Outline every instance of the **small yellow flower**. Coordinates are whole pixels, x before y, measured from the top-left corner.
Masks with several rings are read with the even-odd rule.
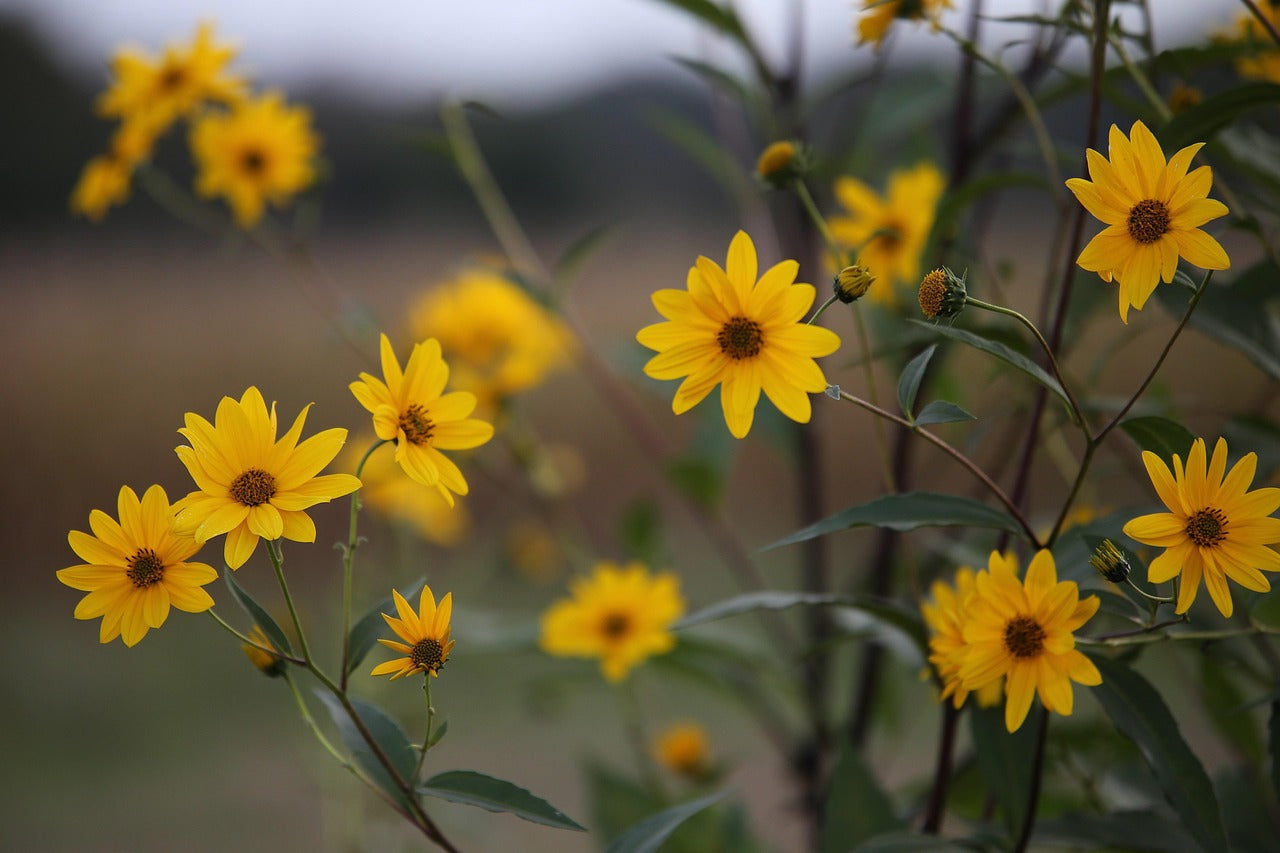
[[[174,512],[162,487],[153,484],[140,500],[130,487],[121,488],[118,498],[119,522],[100,510],[93,510],[88,518],[93,535],[72,530],[67,538],[72,549],[86,563],[59,570],[56,577],[65,585],[88,593],[76,606],[74,616],[83,620],[101,617],[100,642],[105,644],[120,636],[128,648],[137,644],[151,628],[161,628],[172,606],[194,614],[210,609],[215,602],[202,587],[217,579],[217,572],[207,564],[187,561],[201,548],[199,542],[174,530]]]
[[[231,207],[238,225],[248,229],[260,220],[268,202],[278,207],[286,205],[293,196],[310,186],[315,180],[314,162],[320,146],[319,138],[312,129],[310,112],[306,107],[286,105],[280,92],[268,92],[262,96],[236,105],[228,112],[210,112],[192,126],[190,144],[197,167],[196,192],[205,198],[224,196]]]
[[[84,168],[71,196],[70,207],[72,212],[96,222],[103,218],[110,207],[123,204],[129,198],[132,175],[138,163],[150,156],[153,139],[145,132],[132,124],[123,124],[113,135],[107,152],[91,159]]]
[[[1010,733],[1021,726],[1037,693],[1045,709],[1068,717],[1073,711],[1072,681],[1089,686],[1101,684],[1101,675],[1091,661],[1075,648],[1074,633],[1095,614],[1101,603],[1096,595],[1081,600],[1076,582],[1058,582],[1053,555],[1047,550],[1041,550],[1032,558],[1024,583],[1019,583],[1011,565],[994,554],[987,570],[976,576],[974,590],[966,606],[963,636],[966,648],[958,673],[963,688],[979,691],[998,678],[1005,677],[1005,723]]]
[[[241,644],[241,649],[249,660],[260,672],[269,677],[276,677],[283,674],[287,666],[287,662],[276,654],[266,651],[261,647],[275,651],[275,647],[259,627],[255,625],[249,635],[249,639],[257,645],[246,643]]]
[[[1159,282],[1171,283],[1180,257],[1204,269],[1220,270],[1229,268],[1231,262],[1220,244],[1199,227],[1229,212],[1223,203],[1206,197],[1212,185],[1212,170],[1206,165],[1188,172],[1190,162],[1204,144],[1199,142],[1181,149],[1168,162],[1157,140],[1141,121],[1134,122],[1129,138],[1113,124],[1109,136],[1109,160],[1090,148],[1086,153],[1091,181],[1076,177],[1065,182],[1086,210],[1109,226],[1090,241],[1076,261],[1081,268],[1098,273],[1104,281],[1118,280],[1119,315],[1126,324],[1129,306],[1141,310]]]
[[[180,531],[193,535],[199,544],[226,532],[224,554],[227,565],[235,570],[245,563],[256,548],[259,538],[315,542],[316,528],[304,510],[359,489],[361,481],[349,474],[316,475],[339,453],[348,432],[344,429],[329,429],[298,443],[310,404],[302,410],[288,432],[277,441],[277,418],[274,402],[269,412],[257,387],[248,388],[239,401],[223,396],[212,424],[196,413],[186,413],[180,433],[191,443],[175,450],[199,488],[178,502],[177,526]]]
[[[392,674],[392,680],[418,673],[427,673],[434,678],[447,661],[455,642],[450,639],[451,628],[452,594],[447,592],[437,605],[429,586],[423,586],[417,613],[399,592],[393,589],[393,596],[399,618],[382,614],[385,621],[404,642],[379,638],[378,642],[404,655],[376,666],[370,673],[374,676]]]
[[[1206,441],[1197,437],[1190,450],[1184,468],[1180,455],[1173,455],[1173,472],[1158,455],[1144,450],[1142,459],[1158,495],[1170,512],[1140,516],[1126,523],[1122,532],[1140,543],[1166,549],[1148,566],[1148,581],[1159,584],[1181,575],[1175,613],[1184,614],[1194,602],[1202,579],[1221,615],[1229,618],[1234,611],[1227,578],[1252,591],[1267,592],[1272,587],[1261,571],[1280,572],[1280,555],[1269,546],[1280,542],[1280,519],[1271,517],[1280,507],[1280,488],[1249,489],[1256,472],[1257,454],[1248,452],[1227,472],[1227,443],[1219,437],[1211,458],[1207,460]]]
[[[475,394],[482,411],[490,412],[509,396],[537,387],[552,373],[570,366],[577,344],[568,326],[520,287],[492,270],[473,268],[433,288],[410,309],[410,327],[417,341],[435,337],[452,369],[453,388]]]
[[[970,692],[959,679],[959,670],[967,649],[962,632],[967,619],[967,608],[974,590],[976,574],[972,568],[963,565],[957,570],[954,587],[938,579],[931,586],[932,601],[922,602],[921,609],[924,620],[930,631],[929,646],[929,661],[934,667],[943,686],[940,698],[944,700],[951,696],[954,707],[960,708]],[[995,679],[977,691],[978,702],[981,707],[991,707],[999,703],[1003,688],[1003,680]],[[1018,561],[1011,555],[1002,556],[997,552],[992,552],[990,562],[1006,564],[1016,574]]]
[[[701,726],[695,723],[683,723],[670,726],[658,735],[653,746],[654,757],[663,766],[674,773],[695,780],[702,780],[709,776],[712,769],[709,742],[706,732]]]
[[[669,626],[684,613],[685,606],[676,576],[668,572],[651,575],[643,564],[634,561],[623,568],[606,561],[596,565],[591,576],[570,581],[572,597],[555,603],[542,614],[540,646],[545,652],[557,656],[599,658],[604,676],[614,682],[623,680],[632,668],[652,656],[669,652],[676,643]]]
[[[725,270],[706,257],[700,257],[687,276],[687,290],[662,289],[652,295],[653,304],[668,321],[644,327],[635,336],[641,344],[658,352],[644,367],[645,374],[658,380],[685,378],[673,399],[673,411],[679,415],[703,400],[718,384],[725,419],[731,433],[739,439],[748,435],[762,390],[781,412],[796,422],[807,423],[812,415],[808,394],[825,391],[828,383],[814,359],[836,351],[840,339],[830,330],[801,322],[817,296],[813,285],[794,283],[799,266],[794,260],[781,261],[757,279],[757,258],[754,245],[747,234],[739,230],[731,242]]]
[[[470,449],[486,443],[493,436],[493,426],[482,421],[468,418],[476,405],[476,395],[466,392],[442,393],[449,378],[449,368],[442,359],[439,341],[431,339],[415,345],[403,372],[387,337],[384,333],[380,338],[381,363],[385,382],[367,373],[361,373],[359,381],[350,383],[349,388],[363,407],[372,413],[374,430],[380,439],[396,441],[395,460],[411,478],[424,485],[435,487],[450,506],[454,503],[453,494],[466,495],[470,488],[458,467],[440,451]]]
[[[881,303],[892,301],[894,283],[913,283],[919,280],[921,255],[934,221],[937,205],[945,185],[944,177],[932,163],[924,162],[910,169],[895,171],[889,175],[886,195],[882,197],[862,181],[845,175],[837,179],[834,188],[836,198],[849,214],[830,219],[829,224],[834,240],[858,254],[858,263],[876,276],[877,282],[870,290],[871,299]]]
[[[1217,40],[1238,43],[1251,46],[1253,50],[1251,54],[1238,57],[1235,62],[1237,72],[1243,77],[1280,83],[1280,50],[1263,25],[1251,12],[1245,11],[1238,15],[1235,22],[1235,33],[1227,35]],[[1280,6],[1270,0],[1254,0],[1260,11],[1274,25],[1280,27]]]
[[[111,63],[114,79],[111,86],[98,98],[97,111],[101,115],[143,125],[151,135],[160,135],[179,117],[190,117],[206,100],[233,104],[243,97],[247,87],[244,79],[227,75],[226,68],[237,51],[228,45],[215,42],[211,23],[200,24],[193,42],[188,46],[168,45],[162,57],[154,57],[134,48],[126,48],[117,52]]]
[[[863,7],[864,14],[858,21],[857,27],[859,44],[871,43],[880,46],[894,20],[900,19],[916,21],[927,19],[937,28],[939,15],[943,9],[952,8],[952,0],[865,0]]]
[[[406,477],[391,455],[383,452],[375,452],[369,456],[360,474],[361,485],[360,501],[372,511],[388,520],[406,525],[424,539],[441,546],[450,547],[460,545],[471,532],[471,518],[464,507],[451,505],[439,491]],[[342,458],[344,470],[353,470],[373,439],[368,434],[348,443]]]

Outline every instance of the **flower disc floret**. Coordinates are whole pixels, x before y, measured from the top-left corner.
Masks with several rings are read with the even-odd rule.
[[[1140,543],[1165,549],[1148,567],[1148,581],[1160,584],[1181,576],[1175,613],[1185,613],[1195,601],[1202,579],[1215,605],[1225,618],[1234,613],[1227,578],[1255,592],[1268,592],[1272,586],[1262,572],[1280,571],[1280,555],[1271,546],[1280,542],[1280,519],[1271,517],[1280,507],[1280,488],[1250,489],[1257,467],[1257,454],[1247,453],[1227,472],[1227,442],[1220,437],[1209,459],[1204,439],[1195,439],[1184,466],[1180,455],[1174,453],[1172,471],[1162,458],[1146,450],[1141,457],[1160,499],[1170,511],[1139,516],[1126,523],[1122,532]]]
[[[790,419],[806,424],[812,416],[808,394],[824,391],[828,382],[814,359],[832,353],[839,347],[839,338],[828,329],[801,323],[817,295],[813,285],[794,283],[799,264],[791,260],[782,261],[757,278],[757,254],[748,234],[740,230],[731,241],[725,268],[702,256],[688,272],[686,290],[662,289],[652,295],[654,306],[668,321],[647,326],[637,333],[638,342],[658,352],[645,366],[645,374],[656,379],[684,379],[673,399],[673,411],[679,415],[703,400],[717,385],[721,385],[721,404],[728,428],[737,439],[748,435],[761,391]]]
[[[252,554],[260,538],[315,542],[316,530],[305,509],[350,493],[361,487],[358,478],[348,474],[317,475],[341,450],[347,434],[346,429],[329,429],[299,443],[309,405],[302,410],[288,432],[277,441],[277,418],[274,402],[269,412],[257,387],[248,388],[239,401],[225,396],[219,404],[213,424],[195,413],[186,413],[184,427],[178,430],[190,443],[175,450],[199,488],[178,502],[177,527],[200,543],[227,533],[224,554],[228,566],[237,570]]]

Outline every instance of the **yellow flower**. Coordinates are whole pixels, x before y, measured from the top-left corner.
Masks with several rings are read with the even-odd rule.
[[[863,7],[864,15],[858,20],[858,44],[871,42],[879,46],[885,37],[892,23],[896,19],[919,21],[927,18],[936,28],[938,24],[938,17],[942,9],[952,7],[951,0],[865,0]]]
[[[75,214],[84,216],[93,221],[100,221],[110,207],[124,203],[129,197],[132,174],[138,163],[150,156],[153,139],[136,125],[124,124],[114,133],[108,150],[105,154],[92,158],[85,166],[71,196],[70,209]]]
[[[570,365],[576,342],[565,324],[517,285],[496,272],[478,268],[463,273],[431,290],[411,310],[411,329],[416,339],[436,338],[452,369],[453,387],[475,394],[483,411],[489,412],[507,396],[539,386],[550,373]]]
[[[316,527],[304,510],[359,489],[361,481],[349,474],[316,475],[335,458],[346,438],[346,429],[329,429],[298,443],[310,404],[303,409],[287,433],[277,441],[277,418],[274,402],[269,412],[257,387],[249,387],[239,401],[223,396],[212,424],[197,414],[187,412],[180,432],[191,444],[177,447],[175,451],[199,487],[178,502],[177,529],[193,535],[199,544],[226,532],[224,554],[227,565],[237,570],[253,553],[260,537],[273,541],[282,537],[299,542],[315,542]]]
[[[260,672],[269,677],[277,677],[285,672],[287,665],[285,660],[272,652],[264,651],[263,647],[275,651],[275,647],[256,624],[248,636],[256,645],[245,643],[241,644],[241,649],[249,660]]]
[[[98,114],[142,125],[153,135],[161,135],[177,118],[191,116],[203,103],[210,100],[233,104],[244,96],[246,84],[243,79],[227,75],[225,69],[236,53],[235,48],[214,42],[213,25],[206,23],[199,26],[193,42],[188,46],[168,45],[162,57],[154,57],[136,49],[126,48],[117,52],[112,61],[113,83],[97,100]]]
[[[280,207],[314,182],[316,174],[313,164],[321,142],[312,129],[310,112],[306,107],[285,105],[282,94],[273,91],[235,106],[228,112],[208,113],[192,126],[190,144],[197,167],[196,192],[205,198],[224,196],[231,207],[238,225],[248,228],[260,221],[267,203]]]
[[[1280,542],[1280,519],[1270,517],[1280,506],[1280,488],[1249,489],[1256,472],[1257,455],[1248,452],[1227,472],[1227,443],[1219,437],[1211,459],[1207,459],[1206,441],[1197,437],[1190,450],[1184,468],[1180,455],[1173,455],[1173,472],[1158,455],[1143,451],[1142,458],[1157,493],[1170,512],[1144,515],[1127,522],[1122,531],[1137,542],[1166,549],[1148,567],[1148,581],[1159,584],[1181,574],[1176,613],[1184,614],[1195,600],[1202,578],[1215,605],[1225,618],[1233,614],[1233,603],[1226,579],[1230,579],[1248,589],[1262,593],[1270,590],[1270,584],[1260,571],[1280,572],[1280,554],[1268,546]]]
[[[695,723],[683,723],[670,726],[658,735],[654,743],[653,754],[659,763],[674,773],[696,780],[703,779],[709,776],[711,771],[710,749],[707,734],[701,726]]]
[[[126,646],[133,647],[152,629],[163,626],[171,606],[194,614],[210,609],[215,602],[202,587],[217,579],[217,572],[207,564],[187,561],[201,548],[199,542],[174,530],[174,513],[162,488],[155,484],[146,491],[141,501],[130,487],[121,488],[118,498],[119,523],[101,510],[93,510],[88,518],[93,535],[71,530],[67,539],[72,549],[86,563],[59,570],[56,577],[67,586],[90,593],[80,600],[73,615],[83,620],[101,617],[100,642],[107,643],[121,635]]]
[[[931,633],[929,640],[929,661],[934,667],[943,686],[940,699],[952,698],[954,707],[960,708],[970,692],[962,683],[958,674],[967,648],[963,636],[963,629],[967,619],[967,608],[974,590],[976,573],[965,565],[956,572],[954,587],[940,580],[935,581],[931,587],[932,602],[926,601],[921,604],[922,615]],[[991,707],[999,703],[1003,685],[1001,679],[995,679],[977,691],[978,700],[980,707]],[[993,552],[989,561],[1007,563],[1010,570],[1016,574],[1017,568],[1016,558]]]
[[[454,504],[453,494],[466,495],[470,488],[457,466],[439,451],[471,449],[487,442],[493,436],[493,427],[484,421],[468,418],[476,405],[476,396],[468,392],[442,393],[449,377],[449,368],[442,359],[439,341],[432,339],[416,344],[403,372],[386,335],[380,335],[381,364],[386,382],[362,371],[359,381],[350,383],[349,388],[363,407],[372,413],[374,430],[380,439],[396,441],[395,460],[411,478],[424,485],[436,487],[450,506]]]
[[[417,614],[399,592],[393,589],[393,596],[399,618],[382,614],[385,621],[404,642],[379,638],[378,642],[404,655],[376,666],[371,672],[374,676],[392,674],[392,680],[421,672],[437,678],[439,671],[447,661],[455,642],[450,639],[451,628],[452,594],[447,592],[437,606],[431,587],[423,585]]]
[[[920,280],[921,254],[934,221],[937,205],[945,185],[943,176],[932,163],[923,162],[910,169],[893,171],[889,176],[886,197],[882,197],[862,181],[845,175],[837,179],[834,188],[835,197],[850,215],[831,218],[829,226],[835,240],[858,255],[858,263],[878,278],[870,291],[872,299],[879,302],[892,301],[894,282],[912,284]]]
[[[987,570],[976,577],[974,591],[966,606],[963,638],[967,648],[957,673],[965,690],[980,690],[998,678],[1005,677],[1005,719],[1007,731],[1015,731],[1023,723],[1036,693],[1047,710],[1067,716],[1073,712],[1072,681],[1091,686],[1102,683],[1100,674],[1092,662],[1075,648],[1074,632],[1089,620],[1101,605],[1097,595],[1080,600],[1076,582],[1058,582],[1053,557],[1049,550],[1041,550],[1031,560],[1024,583],[1019,583],[1011,565],[994,554]]]
[[[456,546],[464,540],[470,531],[470,517],[463,507],[451,505],[438,491],[405,477],[390,454],[376,452],[370,455],[360,473],[362,485],[360,493],[361,502],[374,512],[390,520],[406,524],[424,539],[442,546]],[[347,444],[343,468],[353,470],[373,438],[366,436]]]
[[[1189,164],[1204,143],[1196,143],[1177,152],[1168,162],[1157,140],[1141,121],[1136,121],[1128,138],[1113,124],[1109,133],[1109,160],[1090,148],[1086,153],[1091,181],[1076,177],[1065,182],[1088,212],[1109,226],[1093,238],[1076,261],[1081,268],[1098,273],[1104,281],[1118,280],[1119,315],[1126,324],[1130,305],[1141,310],[1159,282],[1171,283],[1180,257],[1204,269],[1223,270],[1231,264],[1221,245],[1199,227],[1229,212],[1221,202],[1206,198],[1212,183],[1211,167],[1203,166],[1188,173]]]
[[[687,290],[661,289],[651,296],[656,309],[669,321],[641,328],[636,337],[641,344],[659,352],[644,367],[645,374],[656,379],[684,379],[673,399],[673,411],[679,415],[703,400],[717,384],[721,384],[721,404],[729,430],[736,438],[746,437],[762,390],[784,415],[803,424],[811,419],[811,405],[807,395],[824,391],[828,383],[814,359],[836,351],[840,339],[828,329],[801,323],[817,295],[813,285],[794,283],[799,264],[787,259],[770,268],[757,280],[757,254],[749,235],[739,230],[730,244],[725,270],[706,257],[699,257],[687,277]]]
[[[604,676],[614,682],[624,679],[632,667],[652,656],[668,652],[675,646],[675,638],[668,627],[684,613],[685,603],[680,593],[678,579],[671,573],[650,574],[643,564],[634,561],[623,567],[606,561],[597,563],[590,578],[578,578],[570,582],[572,598],[556,602],[542,614],[540,648],[555,656],[599,658]]]

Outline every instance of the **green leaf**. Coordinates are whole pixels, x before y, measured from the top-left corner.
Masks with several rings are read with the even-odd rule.
[[[724,477],[719,467],[713,461],[692,457],[684,457],[672,461],[667,467],[667,477],[677,488],[698,504],[712,509],[718,505],[724,490]]]
[[[447,719],[441,722],[432,733],[427,745],[428,748],[433,747],[444,739],[449,727],[449,723]]]
[[[240,605],[263,632],[276,649],[288,655],[293,655],[293,651],[286,635],[279,625],[268,613],[235,579],[231,569],[224,567],[223,574],[225,582]]]
[[[1233,853],[1272,853],[1276,850],[1277,832],[1268,813],[1268,797],[1266,786],[1258,784],[1257,764],[1252,761],[1220,769],[1215,775],[1214,782]]]
[[[724,798],[728,792],[720,791],[667,809],[650,816],[631,827],[612,841],[606,849],[606,853],[655,853],[667,838],[686,820]]]
[[[918,320],[910,320],[909,322],[931,329],[934,334],[958,341],[985,352],[1026,374],[1061,398],[1064,404],[1069,405],[1065,392],[1055,378],[1033,361],[1002,343],[979,335],[969,331],[949,326],[928,324]]]
[[[736,199],[751,191],[735,155],[702,127],[678,114],[666,110],[656,109],[649,112],[648,120],[655,130],[677,146],[714,179],[731,199]]]
[[[907,829],[905,823],[897,817],[893,806],[862,757],[860,748],[846,744],[837,762],[828,783],[821,834],[820,853],[846,853],[859,843],[883,833]]]
[[[338,729],[340,738],[350,751],[356,764],[391,797],[402,804],[407,804],[408,798],[378,758],[373,749],[365,739],[339,699],[326,689],[316,688],[315,693],[329,712]],[[361,699],[350,698],[352,705],[372,737],[400,778],[407,784],[412,784],[419,753],[410,743],[398,723],[379,707]]]
[[[1259,762],[1263,751],[1262,745],[1254,719],[1246,710],[1247,702],[1231,673],[1238,670],[1230,656],[1219,654],[1215,649],[1207,649],[1199,654],[1201,696],[1202,702],[1218,730],[1244,755],[1252,762]]]
[[[831,533],[863,526],[885,527],[901,532],[927,526],[956,526],[1003,530],[1014,533],[1023,532],[1016,520],[1005,513],[974,500],[946,494],[926,492],[912,492],[903,494],[888,495],[848,508],[763,547],[762,552],[804,541]]]
[[[1175,453],[1185,460],[1195,438],[1187,428],[1176,422],[1159,416],[1147,416],[1127,419],[1119,426],[1135,441],[1142,450],[1154,453],[1162,458],[1167,464],[1172,465],[1172,457]]]
[[[1240,274],[1232,283],[1221,286],[1211,282],[1190,320],[1190,325],[1221,343],[1242,353],[1273,379],[1280,379],[1280,288],[1275,287],[1280,271],[1268,261],[1263,261]],[[1157,288],[1161,303],[1173,316],[1181,317],[1186,307],[1185,293],[1171,288]]]
[[[746,39],[745,31],[735,12],[731,9],[719,6],[709,0],[661,0],[668,5],[682,10],[701,20],[720,32],[741,41]]]
[[[527,821],[555,828],[586,832],[585,828],[539,797],[510,782],[473,771],[455,770],[433,776],[416,790],[421,794],[452,802],[474,806],[492,812],[509,813]]]
[[[589,231],[569,246],[556,262],[552,273],[553,279],[562,289],[567,287],[576,281],[584,264],[602,245],[611,234],[613,229],[609,226],[597,226]]]
[[[755,98],[751,91],[743,82],[733,75],[711,64],[697,60],[676,56],[672,56],[673,60],[700,77],[713,86],[719,88],[725,92],[736,97],[740,104],[751,104]]]
[[[347,670],[348,674],[353,673],[376,643],[378,637],[384,635],[389,629],[382,615],[397,616],[393,596],[387,595],[355,623],[350,632],[348,642],[348,659]],[[425,577],[418,580],[400,593],[411,602],[419,595],[425,583]]]
[[[1102,676],[1102,683],[1092,691],[1119,731],[1137,746],[1184,827],[1206,850],[1228,850],[1226,835],[1213,787],[1200,762],[1182,738],[1176,721],[1156,690],[1141,676],[1125,665],[1101,656],[1091,656]]]
[[[930,346],[909,361],[900,374],[897,389],[899,403],[904,414],[908,420],[912,419],[913,410],[918,390],[929,362],[937,348],[936,344]]]
[[[1113,848],[1154,853],[1202,853],[1201,849],[1166,814],[1150,810],[1125,810],[1103,814],[1075,813],[1037,820],[1032,839],[1033,846],[1069,846],[1087,849]]]
[[[1206,98],[1199,103],[1180,112],[1161,128],[1156,134],[1166,151],[1171,154],[1178,149],[1194,143],[1210,141],[1218,131],[1233,123],[1242,113],[1280,103],[1280,85],[1264,82],[1240,85]]]
[[[1253,625],[1261,630],[1271,632],[1280,632],[1280,595],[1274,594],[1259,598],[1249,611],[1249,620]]]
[[[914,418],[913,423],[918,426],[976,420],[975,416],[956,404],[945,401],[937,400],[929,403],[921,409],[920,413]]]
[[[1029,716],[1029,720],[1015,732],[1008,732],[1005,723],[1003,706],[990,708],[972,708],[970,712],[971,731],[980,771],[988,790],[999,805],[1002,819],[1011,836],[1016,837],[1024,824],[1031,782],[1031,771],[1037,735],[1035,718],[1038,708]]]

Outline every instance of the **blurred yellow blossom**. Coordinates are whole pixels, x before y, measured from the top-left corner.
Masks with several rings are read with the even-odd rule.
[[[655,740],[653,748],[654,755],[658,762],[672,772],[693,780],[703,780],[710,776],[713,768],[711,760],[709,740],[705,730],[697,723],[679,723],[668,727],[659,734]]]
[[[864,0],[862,10],[864,14],[859,19],[857,25],[858,44],[864,44],[870,42],[880,46],[894,20],[900,19],[913,21],[928,20],[936,27],[938,23],[938,17],[942,10],[953,6],[951,0]]]
[[[375,513],[391,521],[404,524],[425,540],[447,547],[457,546],[470,534],[471,517],[464,507],[450,504],[437,490],[406,477],[390,453],[374,452],[369,457],[360,473],[362,485],[360,495],[362,503]],[[353,471],[374,437],[366,435],[348,443],[342,468]]]
[[[934,667],[943,686],[940,699],[951,697],[954,707],[960,708],[970,692],[959,678],[960,667],[967,650],[963,632],[967,617],[967,609],[975,588],[976,573],[971,567],[963,566],[957,570],[954,586],[940,580],[935,580],[930,589],[931,599],[921,603],[921,611],[929,631],[929,661]],[[980,707],[991,707],[999,703],[1003,690],[1003,681],[997,678],[976,691]],[[1017,561],[1013,555],[1001,555],[993,552],[990,558],[992,562],[1007,563],[1013,573],[1017,573]]]
[[[133,172],[140,162],[150,157],[153,139],[135,125],[126,124],[117,128],[113,135],[107,152],[91,159],[84,168],[71,196],[70,206],[71,212],[99,222],[111,206],[122,204],[128,199]]]

